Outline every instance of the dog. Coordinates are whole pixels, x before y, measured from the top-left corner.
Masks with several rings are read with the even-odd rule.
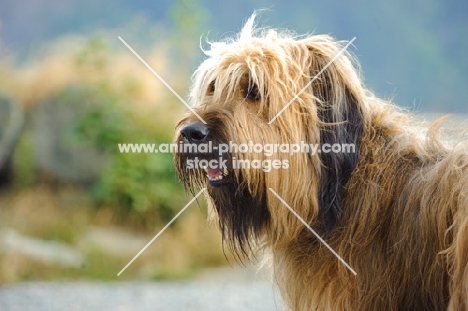
[[[273,276],[288,310],[465,310],[468,306],[468,160],[465,142],[448,145],[442,136],[441,120],[424,129],[417,124],[413,115],[390,102],[377,97],[363,85],[358,63],[343,44],[326,35],[296,35],[290,32],[256,27],[254,13],[235,38],[209,43],[210,48],[204,51],[207,57],[195,72],[189,98],[193,108],[176,126],[175,141],[181,146],[210,146],[210,150],[177,151],[174,158],[177,175],[188,190],[203,189],[208,203],[209,217],[218,224],[225,244],[242,260],[270,253]],[[283,145],[354,146],[354,152],[279,152]],[[258,145],[279,147],[271,154],[251,151]]]

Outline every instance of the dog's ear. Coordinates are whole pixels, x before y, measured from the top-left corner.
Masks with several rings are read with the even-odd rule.
[[[320,120],[320,143],[323,148],[327,147],[328,153],[324,148],[320,154],[322,168],[318,192],[319,212],[322,228],[325,233],[333,229],[337,222],[342,209],[342,195],[344,187],[358,163],[360,150],[360,139],[363,127],[363,121],[360,104],[360,100],[363,96],[360,80],[350,60],[346,54],[340,56],[321,73],[320,72],[335,56],[339,51],[339,47],[331,38],[323,37],[317,42],[308,43],[308,48],[310,52],[310,74],[312,79],[320,73],[312,84],[312,91],[317,103],[317,113]]]
[[[319,116],[323,123],[320,133],[320,142],[322,146],[326,146],[331,148],[331,152],[321,152],[320,156],[322,164],[321,175],[319,187],[319,213],[323,226],[325,232],[329,231],[334,227],[337,222],[342,209],[342,196],[343,188],[348,181],[359,160],[360,140],[362,129],[362,121],[360,113],[357,108],[357,104],[354,97],[347,90],[345,95],[341,100],[347,108],[342,113],[341,121],[337,122],[333,110],[334,98],[327,99],[329,107],[319,111]]]

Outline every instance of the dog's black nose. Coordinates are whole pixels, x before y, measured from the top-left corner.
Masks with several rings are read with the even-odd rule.
[[[206,125],[198,121],[194,122],[192,122],[184,126],[181,130],[181,134],[183,138],[187,141],[191,143],[198,143],[203,142],[206,138],[209,132],[209,130]]]

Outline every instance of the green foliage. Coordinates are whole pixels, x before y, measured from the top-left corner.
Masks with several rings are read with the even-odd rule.
[[[161,220],[166,221],[172,217],[173,213],[172,207],[177,206],[175,199],[182,193],[180,188],[177,184],[174,171],[171,169],[173,165],[171,155],[157,154],[115,154],[110,160],[106,169],[100,181],[94,189],[94,195],[106,203],[120,206],[122,210],[126,212],[135,211],[142,214],[151,210],[156,209]]]
[[[89,69],[98,71],[102,71],[108,64],[107,52],[109,52],[105,43],[100,37],[94,36],[89,39],[87,43],[81,51],[76,55],[75,60],[77,66],[82,69]]]
[[[95,104],[80,120],[75,128],[75,136],[77,140],[92,142],[96,149],[106,152],[107,160],[100,179],[93,187],[92,192],[99,203],[117,207],[124,216],[134,212],[143,217],[149,212],[161,221],[166,221],[173,216],[173,208],[179,206],[175,198],[179,197],[181,189],[177,182],[170,154],[120,153],[118,147],[118,143],[149,143],[158,144],[167,142],[163,136],[149,128],[145,128],[145,123],[149,123],[148,116],[133,110],[125,108],[126,99],[118,96],[105,85],[89,87],[80,100],[87,101],[93,100]]]
[[[64,91],[61,96],[63,101],[70,102],[81,102],[87,106],[86,112],[82,115],[74,128],[72,141],[90,144],[96,149],[106,154],[106,161],[99,179],[92,188],[91,192],[99,204],[110,205],[116,208],[121,217],[143,220],[144,224],[165,222],[173,216],[173,209],[180,207],[181,203],[177,199],[183,191],[177,181],[171,154],[119,153],[118,143],[149,143],[153,144],[168,143],[168,131],[159,128],[154,115],[149,114],[144,108],[137,109],[131,104],[134,100],[131,96],[131,90],[115,90],[108,82],[109,77],[104,74],[92,84],[81,87],[79,92]],[[95,72],[98,76],[99,72],[105,70],[108,62],[105,45],[97,39],[92,39],[86,48],[76,56],[79,71],[85,68],[87,72]],[[122,77],[125,86],[133,87],[139,82],[133,81],[126,81],[127,77]],[[164,114],[164,108],[160,108],[157,113]]]
[[[15,150],[14,158],[15,168],[15,183],[20,187],[25,188],[33,185],[35,178],[35,172],[36,168],[34,160],[33,144],[30,133],[23,133],[19,140]]]
[[[73,135],[76,140],[90,142],[97,150],[106,151],[112,148],[119,143],[130,125],[127,115],[123,108],[122,98],[117,95],[114,91],[104,84],[101,85],[74,87],[64,90],[59,96],[59,100],[69,103],[78,102],[87,106],[86,110],[73,130]]]

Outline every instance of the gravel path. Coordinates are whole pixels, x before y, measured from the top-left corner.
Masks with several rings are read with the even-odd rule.
[[[4,286],[0,286],[0,311],[20,311],[35,310],[46,311],[103,310],[135,311],[144,310],[171,311],[180,310],[207,311],[254,310],[263,311],[282,310],[279,296],[273,286],[269,283],[261,281],[242,281],[216,282],[189,281],[185,282],[139,282],[117,283],[67,282],[35,282]]]

